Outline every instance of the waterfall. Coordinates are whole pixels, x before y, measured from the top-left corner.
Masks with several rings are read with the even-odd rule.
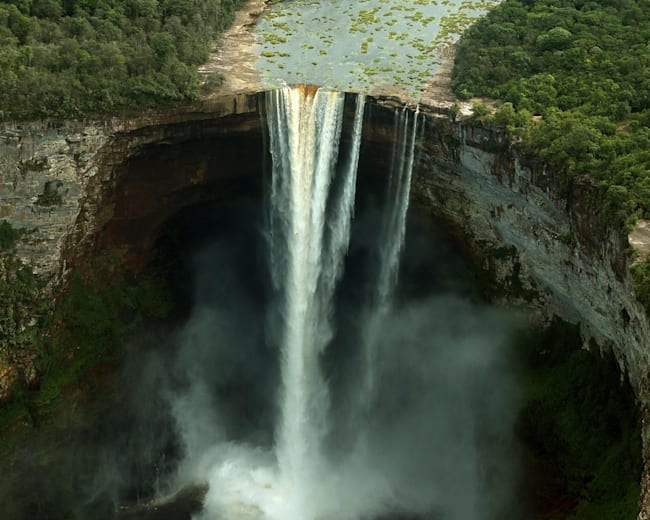
[[[381,323],[387,316],[391,309],[394,290],[397,284],[400,255],[404,244],[405,233],[418,124],[419,106],[413,115],[405,106],[401,110],[395,109],[394,118],[394,135],[389,178],[386,194],[386,206],[378,242],[377,263],[377,275],[363,321],[361,338],[363,353],[363,376],[359,391],[360,417],[365,417],[371,404],[375,389],[376,345]]]
[[[333,92],[300,85],[266,93],[267,146],[272,159],[266,201],[271,291],[264,278],[249,280],[249,264],[235,265],[251,249],[234,247],[229,239],[222,245],[230,257],[227,264],[218,260],[222,244],[201,260],[201,281],[217,292],[216,299],[199,302],[180,338],[179,364],[186,369],[173,404],[186,456],[178,471],[178,483],[208,482],[203,511],[192,517],[198,520],[368,520],[409,516],[458,520],[505,517],[504,482],[511,480],[511,433],[515,407],[502,350],[507,347],[509,325],[503,317],[463,302],[458,296],[436,293],[427,298],[409,298],[407,293],[395,304],[419,129],[424,126],[418,112],[405,107],[394,110],[393,133],[382,143],[370,142],[363,159],[384,143],[385,147],[363,167],[375,166],[387,156],[385,196],[375,191],[377,178],[361,178],[369,192],[356,194],[365,107],[365,96]],[[447,260],[430,254],[440,245],[435,237],[424,238],[423,248],[415,248],[414,267],[433,268],[436,275],[445,275]],[[355,197],[359,195],[360,218],[354,223]]]
[[[271,187],[271,243],[273,280],[277,288],[283,292],[281,349],[282,353],[282,379],[281,418],[276,434],[276,453],[282,480],[292,491],[297,509],[307,510],[306,497],[310,486],[314,485],[323,467],[321,449],[323,439],[327,432],[329,400],[328,389],[319,367],[319,357],[332,335],[329,317],[334,288],[341,274],[343,259],[347,251],[354,200],[364,101],[364,96],[358,96],[351,150],[342,173],[339,190],[330,190],[336,171],[342,124],[344,94],[304,86],[268,92],[267,100],[270,141],[273,164]]]
[[[394,136],[389,182],[386,196],[387,202],[387,212],[383,224],[379,244],[381,252],[380,259],[380,268],[376,288],[377,288],[375,305],[384,308],[389,302],[397,281],[400,254],[403,248],[406,225],[406,219],[409,202],[419,110],[419,106],[412,116],[406,105],[401,111],[395,110]]]
[[[386,470],[378,474],[371,459],[382,456],[351,448],[343,464],[328,449],[329,433],[337,434],[338,418],[330,408],[330,389],[321,365],[323,354],[334,336],[334,295],[343,270],[350,241],[364,113],[365,97],[358,94],[346,152],[340,152],[346,94],[297,85],[266,93],[266,111],[272,167],[268,199],[268,229],[271,279],[277,299],[269,310],[269,342],[279,345],[281,385],[272,451],[225,442],[206,457],[210,487],[203,519],[222,518],[285,520],[355,520],[374,517],[394,502],[394,484]],[[374,293],[369,298],[367,314],[375,334],[380,320],[387,316],[404,237],[417,121],[405,110],[396,114],[395,139],[385,213],[380,239],[382,246]],[[359,372],[355,392],[368,398],[373,389],[371,365]],[[367,364],[372,362],[374,342],[365,341],[360,352]],[[353,400],[346,409],[356,408]]]

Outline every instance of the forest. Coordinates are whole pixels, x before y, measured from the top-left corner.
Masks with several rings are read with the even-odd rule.
[[[615,219],[630,222],[650,214],[650,20],[650,3],[635,0],[597,1],[566,0],[507,0],[467,30],[460,43],[453,75],[453,86],[459,97],[467,99],[479,96],[505,101],[493,120],[520,135],[525,146],[545,160],[551,166],[567,173],[567,190],[578,175],[587,175],[596,180],[604,191],[606,208]]]
[[[467,31],[459,43],[452,84],[460,99],[484,98],[475,105],[476,124],[504,127],[524,153],[537,158],[564,179],[563,192],[569,202],[575,184],[591,185],[603,219],[618,230],[650,215],[650,4],[647,0],[506,0]],[[216,35],[227,27],[242,0],[0,0],[0,121],[46,118],[79,118],[196,100],[200,87],[195,66],[205,61]],[[169,284],[171,266],[153,263],[135,283],[125,275],[105,275],[118,260],[107,255],[106,266],[96,263],[73,276],[56,306],[43,299],[44,282],[15,258],[16,242],[30,230],[18,230],[0,220],[0,302],[0,369],[28,360],[43,377],[31,386],[20,381],[10,403],[0,409],[0,460],[3,476],[15,470],[11,457],[19,437],[53,424],[52,447],[71,430],[67,421],[78,421],[78,429],[86,431],[93,417],[69,419],[64,405],[77,406],[77,396],[101,394],[102,376],[116,369],[129,347],[128,340],[146,323],[155,328],[185,312]],[[530,397],[516,425],[517,432],[549,467],[552,483],[572,499],[581,499],[575,518],[633,518],[637,511],[640,438],[634,400],[623,391],[617,365],[596,365],[591,353],[584,350],[579,327],[557,321],[540,338],[525,337],[525,391]],[[52,504],[78,507],[78,487],[48,477],[45,488],[23,485],[19,479],[4,491],[0,484],[0,502],[13,509],[19,498],[45,516]],[[78,457],[70,468],[50,450],[28,450],[36,454],[32,474],[50,465],[76,477],[95,464],[93,456]],[[650,311],[650,262],[634,267],[637,295]],[[160,340],[156,334],[144,334],[138,347],[145,351]],[[22,354],[30,350],[37,352],[33,359]],[[494,114],[487,103],[499,107]]]
[[[74,118],[101,113],[133,110],[145,107],[196,99],[200,87],[195,66],[207,60],[210,48],[217,34],[229,25],[241,0],[0,0],[0,120],[46,118]]]
[[[569,198],[576,182],[594,184],[594,197],[600,200],[604,218],[612,224],[631,227],[637,219],[650,217],[650,4],[642,0],[506,0],[469,28],[460,41],[452,77],[454,91],[462,100],[478,97],[501,100],[497,113],[491,116],[485,105],[476,106],[484,121],[506,127],[521,143],[523,151],[540,158],[563,177],[564,195]],[[646,261],[633,268],[637,295],[650,311],[650,264]]]

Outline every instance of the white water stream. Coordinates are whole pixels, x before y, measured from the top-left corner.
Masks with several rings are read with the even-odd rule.
[[[333,337],[333,300],[350,242],[365,98],[357,94],[349,149],[345,157],[338,157],[343,121],[345,94],[297,85],[268,92],[266,100],[270,147],[273,162],[269,198],[269,228],[272,280],[278,294],[279,310],[274,312],[281,359],[281,392],[273,452],[233,444],[221,445],[203,460],[211,483],[203,518],[263,518],[273,520],[324,520],[356,519],[373,515],[390,502],[391,489],[383,475],[373,475],[356,453],[350,453],[346,467],[342,468],[331,460],[325,446],[330,427],[330,389],[321,367],[322,356]],[[396,142],[393,154],[385,220],[379,239],[382,243],[375,294],[370,295],[367,314],[372,328],[386,315],[397,272],[404,236],[418,115],[410,117],[405,109],[395,115]],[[370,400],[373,353],[372,340],[364,341],[366,365],[359,377],[358,392],[365,402]]]
[[[274,266],[286,262],[283,276],[276,280],[283,294],[282,385],[281,419],[277,432],[276,448],[280,474],[293,491],[299,509],[306,510],[309,488],[316,486],[324,467],[321,446],[328,427],[327,412],[329,408],[328,390],[319,366],[319,357],[331,338],[331,330],[328,318],[334,289],[341,272],[342,258],[347,250],[356,176],[359,135],[355,136],[356,141],[348,167],[343,171],[345,188],[332,200],[329,192],[335,173],[341,132],[344,94],[308,88],[287,88],[270,92],[267,100],[269,110],[270,128],[271,149],[273,158],[273,187],[271,205],[275,220],[285,227],[279,238],[286,243],[272,247],[275,254]],[[359,129],[362,116],[363,98],[359,96],[355,127]],[[329,206],[334,206],[334,211],[327,212]],[[327,227],[333,231],[326,236]]]
[[[405,107],[400,110],[395,109],[394,120],[394,137],[389,178],[386,195],[386,211],[377,243],[378,251],[378,273],[373,293],[370,295],[362,326],[363,376],[359,391],[361,408],[360,415],[365,417],[372,402],[375,391],[376,346],[382,321],[386,319],[391,310],[394,291],[397,283],[400,255],[403,249],[414,159],[415,146],[417,135],[419,106],[413,114]]]

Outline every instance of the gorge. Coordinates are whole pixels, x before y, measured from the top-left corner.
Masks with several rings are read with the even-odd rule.
[[[646,518],[650,511],[648,438],[648,317],[630,285],[628,239],[605,211],[589,178],[574,178],[568,190],[565,173],[524,148],[506,131],[472,116],[468,104],[437,99],[431,90],[418,103],[406,92],[387,87],[368,94],[334,92],[306,86],[268,90],[252,82],[238,89],[229,80],[215,92],[191,104],[79,121],[7,122],[0,126],[0,214],[8,239],[0,276],[13,300],[2,318],[3,357],[0,364],[3,445],[0,503],[7,504],[9,518],[262,518],[294,520],[312,518],[588,518]]]
[[[5,217],[16,226],[36,229],[17,244],[16,253],[46,276],[60,276],[70,269],[103,266],[113,272],[140,273],[157,251],[183,250],[175,236],[206,234],[215,224],[197,228],[187,211],[214,203],[229,206],[228,201],[260,196],[263,184],[265,131],[262,118],[267,102],[265,94],[229,95],[199,111],[176,112],[148,120],[114,121],[115,128],[91,126],[70,133],[68,129],[31,126],[5,129],[3,158],[14,162],[2,171],[17,172],[3,182],[11,181],[23,205],[15,200],[3,210]],[[612,349],[639,397],[644,395],[644,346],[648,322],[625,277],[625,238],[610,234],[605,222],[599,226],[587,199],[568,202],[559,195],[553,172],[536,172],[499,133],[461,120],[454,122],[439,109],[421,105],[422,128],[415,149],[411,197],[414,204],[452,232],[453,239],[475,267],[462,275],[469,280],[483,280],[478,289],[491,299],[528,308],[526,321],[533,328],[549,322],[556,316],[580,325],[580,335],[595,348]],[[369,97],[360,136],[359,193],[372,194],[388,173],[395,112],[404,110],[399,99]],[[33,203],[47,181],[56,181],[62,204],[43,207]],[[351,144],[355,108],[351,98],[345,103],[342,142]],[[279,370],[267,350],[251,352],[267,363],[271,374]],[[269,433],[273,420],[264,413],[260,419]],[[483,312],[451,305],[458,313]],[[264,404],[274,406],[259,395],[251,403]],[[168,227],[174,220],[185,223],[182,228]],[[242,265],[254,265],[256,253]],[[439,307],[430,315],[446,315]],[[477,323],[474,335],[484,334]],[[490,316],[495,324],[502,318]]]

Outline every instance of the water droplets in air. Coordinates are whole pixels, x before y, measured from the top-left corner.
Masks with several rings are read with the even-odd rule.
[[[270,315],[276,333],[268,340],[277,344],[281,361],[281,385],[274,445],[271,451],[230,443],[215,448],[213,459],[208,462],[210,486],[205,515],[225,515],[229,518],[265,518],[273,520],[357,519],[384,507],[392,492],[386,478],[367,471],[366,462],[351,452],[345,468],[338,467],[327,452],[326,446],[331,427],[329,383],[322,370],[321,359],[335,333],[332,321],[335,291],[342,276],[351,233],[364,114],[365,96],[355,94],[350,133],[344,148],[341,144],[346,94],[299,85],[271,91],[266,94],[266,111],[272,166],[268,197],[268,229],[271,276],[277,297]],[[404,232],[415,141],[416,117],[405,110],[396,113],[396,142],[389,189],[390,210],[386,214],[381,239],[391,243],[391,247],[382,249],[376,294],[369,298],[368,316],[380,320],[383,313],[371,310],[380,300],[385,308],[394,284]],[[367,366],[366,374],[360,374],[358,392],[366,397],[370,391],[367,381],[372,370]],[[336,498],[349,496],[344,503]]]

